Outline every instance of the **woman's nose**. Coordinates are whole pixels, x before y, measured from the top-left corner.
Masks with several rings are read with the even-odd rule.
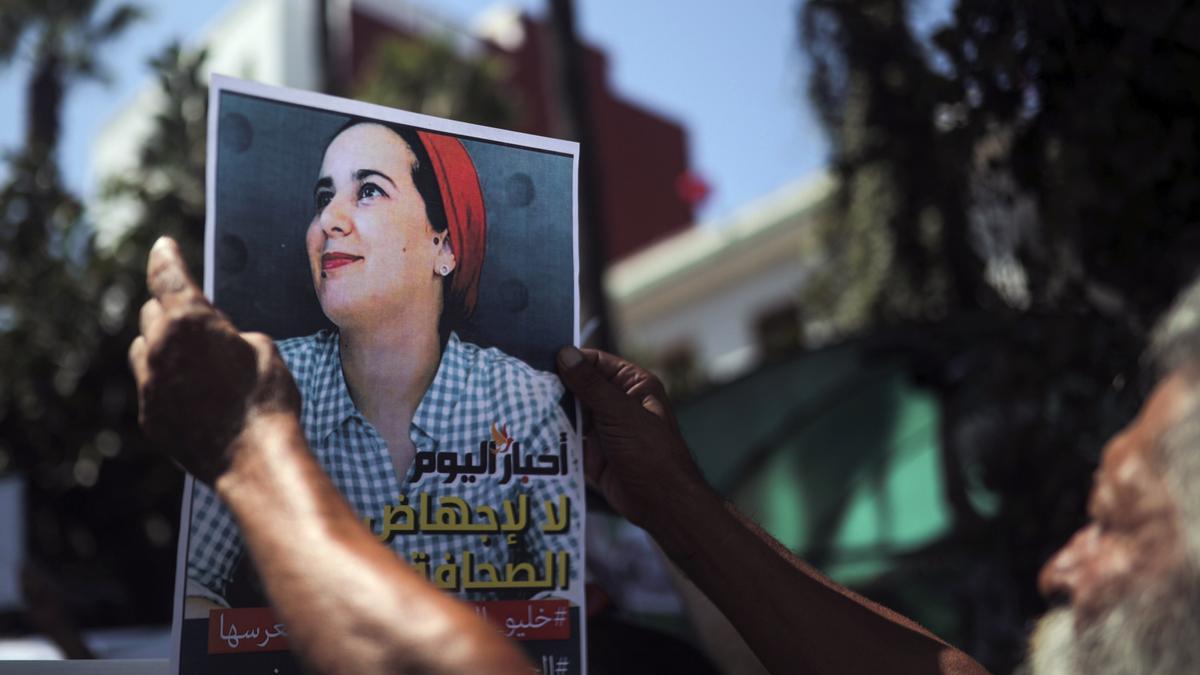
[[[344,201],[335,197],[325,207],[322,211],[320,221],[322,229],[328,237],[346,236],[354,230],[353,218],[350,210]]]

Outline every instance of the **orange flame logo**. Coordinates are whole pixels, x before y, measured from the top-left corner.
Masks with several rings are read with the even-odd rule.
[[[507,426],[506,424],[499,428],[493,422],[491,425],[491,434],[494,444],[493,453],[507,452],[514,439],[508,435]]]

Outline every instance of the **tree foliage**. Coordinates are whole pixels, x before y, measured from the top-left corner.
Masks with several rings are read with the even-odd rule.
[[[23,56],[29,61],[31,71],[27,86],[26,107],[27,131],[24,152],[39,162],[44,162],[56,147],[61,133],[61,109],[67,86],[80,79],[107,80],[108,75],[97,55],[97,47],[116,38],[143,16],[142,11],[135,5],[120,3],[101,14],[98,0],[7,0],[0,15],[0,66]]]
[[[439,39],[414,39],[394,37],[380,41],[362,68],[352,93],[355,98],[397,108],[466,122],[503,127],[511,126],[516,120],[516,105],[512,97],[507,95],[503,85],[507,74],[502,61],[486,54],[463,54],[448,37]]]
[[[137,331],[138,309],[145,295],[144,266],[150,245],[162,233],[178,237],[194,269],[199,271],[204,209],[204,119],[206,92],[198,73],[201,56],[186,56],[173,46],[152,62],[164,92],[153,132],[141,150],[137,170],[108,185],[108,193],[128,198],[137,222],[108,246],[100,247],[77,199],[61,186],[54,163],[38,150],[19,153],[8,162],[9,182],[0,188],[0,369],[0,471],[15,471],[27,479],[31,558],[61,584],[64,597],[83,624],[125,624],[167,620],[171,604],[181,473],[147,446],[138,427],[136,394],[126,363],[126,351]]]
[[[913,16],[930,8],[908,0],[807,0],[800,14],[801,34],[813,66],[811,94],[831,141],[833,166],[840,179],[836,214],[823,232],[831,257],[809,295],[806,309],[847,334],[895,324],[911,326],[926,374],[941,390],[951,499],[959,515],[959,536],[976,554],[962,595],[969,598],[963,645],[998,671],[1009,669],[1018,655],[1026,622],[1043,607],[1033,588],[1037,568],[1082,520],[1088,477],[1105,438],[1131,417],[1146,386],[1137,371],[1148,328],[1174,295],[1195,276],[1200,256],[1200,234],[1193,222],[1200,210],[1198,111],[1200,100],[1200,3],[1170,0],[1133,4],[1120,1],[956,0],[947,21],[927,35],[914,28]],[[968,495],[977,490],[991,491],[1001,501],[995,514],[981,511]]]
[[[916,8],[907,0],[812,0],[805,5],[800,26],[814,66],[811,91],[833,144],[832,162],[843,180],[841,231],[888,240],[877,246],[885,252],[846,251],[846,255],[879,260],[885,282],[865,302],[870,319],[939,316],[949,311],[1009,309],[1025,312],[1052,311],[1075,302],[1143,329],[1193,274],[1200,238],[1190,227],[1200,201],[1200,188],[1185,178],[1200,159],[1193,116],[1200,90],[1196,77],[1200,55],[1190,29],[1200,18],[1196,3],[1174,0],[1129,6],[1116,0],[1062,3],[959,0],[948,23],[927,38],[915,33],[909,17]]]

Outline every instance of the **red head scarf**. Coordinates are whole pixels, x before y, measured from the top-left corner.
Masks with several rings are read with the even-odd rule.
[[[448,225],[448,233],[456,264],[450,288],[450,297],[461,305],[465,316],[471,316],[477,301],[479,280],[486,248],[486,214],[482,192],[475,166],[462,143],[452,136],[418,130],[417,134],[425,148],[436,176]]]

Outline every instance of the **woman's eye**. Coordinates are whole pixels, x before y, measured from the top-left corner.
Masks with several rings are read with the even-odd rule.
[[[359,188],[358,199],[365,199],[383,196],[387,196],[385,192],[375,183],[365,183]]]
[[[319,211],[329,204],[333,197],[333,193],[329,191],[321,191],[316,193],[314,198],[316,209]]]

